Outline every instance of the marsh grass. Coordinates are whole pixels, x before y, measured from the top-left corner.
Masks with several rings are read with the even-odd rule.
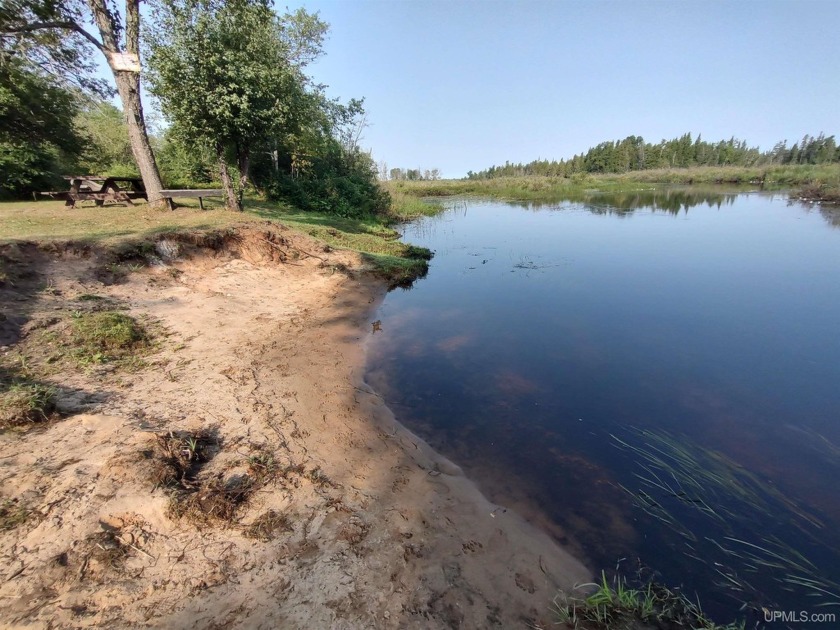
[[[554,599],[553,608],[559,624],[578,630],[626,630],[649,629],[666,630],[688,628],[699,630],[743,630],[746,622],[718,625],[705,615],[699,605],[682,595],[653,582],[648,582],[638,588],[630,588],[623,577],[616,577],[610,582],[603,571],[600,582],[585,584],[576,587],[581,590],[589,593],[575,598],[561,593]]]
[[[791,189],[807,185],[825,185],[831,187],[840,187],[840,164],[800,165],[753,167],[700,167],[635,171],[622,174],[577,174],[569,178],[536,176],[497,178],[482,180],[397,181],[386,183],[391,196],[413,196],[419,198],[427,197],[461,195],[483,196],[504,199],[541,201],[580,196],[585,191],[601,191],[612,192],[631,191],[641,186],[664,185],[728,184],[735,185],[759,185],[769,190]]]
[[[839,553],[825,535],[826,526],[819,516],[790,498],[774,485],[745,469],[724,455],[665,432],[637,430],[621,437],[612,434],[614,445],[632,457],[636,482],[632,488],[622,486],[640,510],[679,535],[685,556],[705,565],[712,576],[712,585],[758,610],[767,603],[764,591],[768,585],[812,601],[815,606],[840,606],[840,584],[816,565]],[[830,465],[840,471],[840,459],[834,451],[826,450]],[[799,549],[821,549],[823,557],[807,558]],[[831,444],[822,436],[818,436],[822,443]]]

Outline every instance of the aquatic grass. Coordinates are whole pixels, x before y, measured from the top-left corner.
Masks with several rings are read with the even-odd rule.
[[[727,625],[719,625],[706,616],[699,604],[691,601],[684,595],[649,580],[638,588],[630,588],[625,577],[617,575],[610,581],[602,570],[599,582],[576,585],[575,590],[586,592],[584,596],[571,596],[561,593],[553,599],[552,607],[558,623],[580,630],[635,630],[639,628],[655,629],[692,628],[699,630],[744,630],[746,621],[731,623]]]
[[[808,511],[780,491],[720,453],[706,449],[661,431],[635,430],[626,436],[611,435],[615,446],[630,454],[637,469],[633,474],[640,486],[633,490],[620,486],[643,512],[685,537],[685,555],[710,567],[722,579],[716,586],[731,591],[754,607],[760,607],[765,599],[760,588],[745,576],[752,573],[762,580],[770,579],[786,590],[794,589],[801,595],[819,599],[818,606],[840,606],[840,585],[824,576],[815,563],[791,545],[798,544],[820,547],[836,558],[840,552],[820,535],[825,527],[821,519]],[[779,532],[791,525],[797,534],[786,542]],[[757,531],[770,531],[775,533],[747,540],[745,534]],[[759,529],[754,524],[759,521],[763,524]]]

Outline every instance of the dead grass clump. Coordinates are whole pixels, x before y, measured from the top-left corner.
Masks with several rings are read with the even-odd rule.
[[[153,460],[150,470],[150,478],[155,487],[179,487],[189,490],[195,488],[195,478],[202,465],[212,458],[215,450],[218,446],[218,439],[210,432],[199,432],[194,434],[170,431],[169,433],[156,435],[152,450],[149,454]]]
[[[285,532],[292,532],[294,529],[290,519],[285,513],[278,512],[274,510],[269,510],[262,514],[243,530],[243,535],[248,538],[268,542],[274,539],[278,533]]]
[[[25,506],[21,505],[17,499],[4,499],[0,504],[0,531],[9,531],[14,529],[26,522],[31,517],[31,512]]]
[[[176,519],[185,518],[197,524],[231,524],[235,522],[238,510],[248,500],[254,489],[254,480],[248,475],[235,475],[226,480],[218,477],[190,492],[180,492],[172,495],[168,510],[169,516]]]
[[[318,466],[309,471],[306,475],[313,484],[320,487],[336,487],[332,481]]]
[[[5,429],[30,425],[35,423],[48,421],[56,415],[55,395],[57,391],[54,387],[26,380],[17,380],[3,388],[0,384],[0,429]]]
[[[105,530],[94,534],[87,538],[86,543],[89,550],[89,558],[95,560],[102,568],[114,569],[119,567],[132,550],[130,546],[125,544],[119,536],[117,531]]]

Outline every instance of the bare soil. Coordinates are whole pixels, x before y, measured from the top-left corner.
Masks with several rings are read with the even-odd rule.
[[[382,399],[363,381],[365,346],[385,284],[367,275],[357,254],[329,250],[315,241],[275,226],[249,226],[223,232],[172,235],[114,254],[79,245],[14,244],[0,247],[4,276],[0,284],[0,357],[4,371],[21,370],[55,388],[59,418],[0,434],[0,503],[11,516],[0,532],[0,626],[11,628],[524,628],[553,626],[552,598],[591,577],[583,565],[513,511],[488,502],[458,468],[397,423]],[[154,334],[151,350],[131,363],[76,364],[62,353],[61,327],[72,313],[104,302],[144,323]]]

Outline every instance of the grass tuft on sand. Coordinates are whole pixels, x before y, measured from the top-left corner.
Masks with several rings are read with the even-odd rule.
[[[55,402],[56,388],[26,379],[18,379],[12,382],[0,387],[0,429],[7,429],[15,427],[25,427],[37,423],[48,421],[56,412]]]

